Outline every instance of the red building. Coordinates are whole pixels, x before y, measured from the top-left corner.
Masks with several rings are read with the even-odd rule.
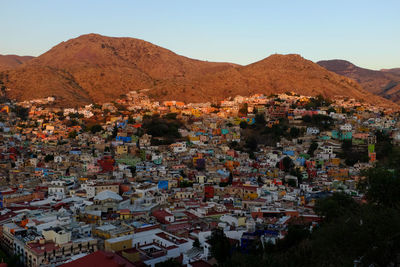
[[[104,156],[102,159],[98,160],[98,163],[102,169],[102,172],[108,172],[113,171],[114,167],[115,161],[111,156]]]
[[[212,186],[205,186],[204,189],[204,196],[207,198],[213,198],[214,196],[214,187]]]

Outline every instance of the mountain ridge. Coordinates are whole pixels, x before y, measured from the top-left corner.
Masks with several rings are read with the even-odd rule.
[[[15,68],[24,63],[33,59],[35,57],[31,56],[20,56],[12,54],[8,54],[10,55],[0,55],[0,71],[4,71],[6,70]]]
[[[58,44],[43,54],[16,67],[0,73],[0,77],[5,85],[7,96],[21,101],[50,96],[55,96],[61,106],[81,105],[93,102],[109,102],[132,90],[149,89],[149,96],[159,100],[178,100],[194,102],[221,100],[229,96],[263,93],[268,94],[289,91],[310,95],[321,94],[328,97],[342,95],[359,99],[368,102],[373,100],[378,103],[387,104],[386,100],[376,97],[365,91],[354,81],[329,71],[318,65],[297,55],[272,55],[260,61],[244,66],[232,63],[200,61],[176,54],[172,51],[139,39],[127,37],[108,37],[95,34],[86,34]]]
[[[333,72],[353,79],[359,83],[366,90],[372,93],[382,97],[390,100],[398,104],[400,103],[400,68],[395,69],[375,70],[371,70],[364,68],[359,67],[352,63],[348,61],[344,60],[335,59],[333,60],[329,60],[319,61],[316,63]]]

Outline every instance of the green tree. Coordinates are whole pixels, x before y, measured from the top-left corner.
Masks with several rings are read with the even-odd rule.
[[[241,129],[246,129],[248,125],[246,121],[241,121],[239,125]]]
[[[299,137],[300,133],[300,129],[296,127],[291,127],[290,129],[290,133],[289,133],[292,138],[296,138]]]
[[[359,205],[350,196],[343,193],[335,193],[330,197],[326,198],[317,200],[314,210],[315,210],[317,214],[325,218],[326,221],[331,221],[340,216],[344,214],[353,212],[359,208]]]
[[[169,120],[176,120],[177,118],[177,113],[169,113],[165,115],[164,118],[168,119]]]
[[[90,129],[91,133],[94,134],[98,132],[101,132],[103,129],[101,125],[97,124],[96,124],[90,127]]]
[[[208,242],[211,246],[211,249],[210,249],[212,257],[214,257],[217,261],[219,265],[223,265],[224,262],[228,259],[230,255],[231,247],[230,243],[223,230],[217,228],[212,231],[211,235],[208,240]]]
[[[75,139],[77,136],[78,135],[76,131],[74,131],[76,130],[72,131],[68,134],[68,138],[73,139]]]
[[[257,150],[258,142],[255,136],[249,136],[246,140],[245,145],[250,151],[254,151]]]
[[[310,144],[310,146],[307,153],[308,154],[312,157],[314,156],[314,153],[317,148],[318,148],[318,144],[314,141]]]
[[[193,243],[193,247],[198,248],[202,247],[201,246],[198,238],[196,238]]]
[[[288,172],[289,171],[293,168],[294,164],[292,159],[289,157],[287,156],[282,159],[282,163],[283,165],[284,171]]]
[[[367,178],[360,184],[360,188],[367,189],[366,195],[368,200],[379,205],[390,207],[396,207],[400,209],[400,177],[397,171],[390,170],[380,167],[378,168],[372,168],[366,171],[364,174]]]
[[[13,111],[15,112],[16,116],[20,118],[22,120],[26,120],[28,117],[29,113],[29,109],[18,105],[15,105]]]
[[[265,126],[266,122],[264,115],[262,113],[258,113],[255,117],[255,122],[256,124],[261,126]]]
[[[54,160],[54,155],[50,154],[47,154],[44,159],[46,163]]]

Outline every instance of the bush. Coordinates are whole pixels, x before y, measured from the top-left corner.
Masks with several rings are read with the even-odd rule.
[[[101,125],[97,124],[93,125],[90,129],[91,133],[94,134],[98,132],[101,132],[103,129]]]

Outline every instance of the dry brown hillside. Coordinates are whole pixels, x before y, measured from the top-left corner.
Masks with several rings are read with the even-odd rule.
[[[172,87],[169,81],[158,85],[152,90],[151,95],[156,98],[167,99],[172,95],[177,99],[181,100],[192,101],[220,99],[225,96],[246,95],[257,93],[271,94],[272,93],[280,93],[291,91],[306,95],[316,95],[320,94],[331,98],[339,95],[351,97],[372,103],[388,104],[388,101],[374,95],[362,89],[358,83],[346,77],[338,75],[325,69],[317,64],[305,59],[298,55],[272,55],[256,63],[245,66],[240,66],[216,73],[202,76],[198,79],[190,80],[185,83],[176,83]]]
[[[8,55],[0,55],[0,71],[2,71],[12,69],[17,67],[25,62],[30,60],[34,58],[35,57],[30,56],[26,56]]]
[[[149,89],[149,95],[160,100],[173,99],[193,102],[219,100],[229,96],[292,91],[308,95],[322,94],[329,97],[343,95],[360,99],[370,102],[384,103],[384,100],[365,91],[354,81],[330,72],[316,64],[297,55],[273,55],[261,61],[245,66],[228,63],[216,63],[197,60],[178,55],[171,51],[142,40],[131,38],[115,38],[92,34],[88,34],[59,44],[40,56],[25,63],[14,69],[0,73],[0,77],[6,86],[8,96],[20,100],[27,100],[55,95],[60,105],[65,106],[81,105],[92,102],[108,102],[131,90]]]
[[[353,79],[359,83],[366,90],[372,93],[390,100],[396,103],[400,103],[400,73],[399,69],[391,69],[378,71],[361,68],[347,61],[341,60],[327,60],[325,61],[319,61],[318,64],[331,71],[336,73]]]

